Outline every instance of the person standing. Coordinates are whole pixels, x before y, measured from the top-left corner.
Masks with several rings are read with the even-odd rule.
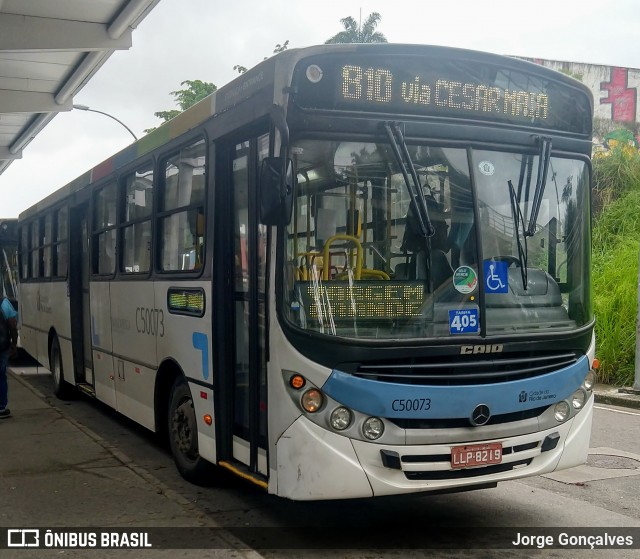
[[[8,406],[8,390],[7,367],[9,356],[14,354],[17,350],[17,313],[9,300],[4,296],[0,305],[0,345],[0,419],[8,418],[12,415]]]

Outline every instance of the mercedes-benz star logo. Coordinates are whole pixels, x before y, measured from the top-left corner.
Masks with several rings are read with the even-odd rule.
[[[481,426],[486,424],[489,420],[491,416],[490,410],[488,406],[484,404],[478,404],[474,409],[470,417],[470,423],[474,426]]]

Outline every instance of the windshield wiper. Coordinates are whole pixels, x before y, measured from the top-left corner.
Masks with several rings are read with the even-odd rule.
[[[525,235],[530,237],[534,236],[539,212],[546,183],[550,160],[552,142],[549,137],[539,136],[540,147],[537,177],[533,201],[527,229],[526,228]]]
[[[528,277],[527,272],[527,266],[528,252],[524,218],[519,205],[518,196],[517,196],[511,180],[508,180],[508,184],[511,206],[511,210],[514,223],[518,254],[518,261],[520,266],[523,285],[523,289],[527,290]],[[520,227],[522,227],[522,241],[520,234]]]
[[[413,201],[416,211],[416,216],[420,228],[420,232],[425,239],[434,235],[435,230],[430,220],[426,203],[417,172],[409,153],[401,131],[397,123],[391,123],[385,122],[384,127],[395,158],[399,166],[405,182]],[[409,177],[409,172],[411,175],[411,181]]]

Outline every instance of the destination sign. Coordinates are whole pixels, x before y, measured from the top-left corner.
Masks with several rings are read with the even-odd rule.
[[[295,101],[302,108],[385,113],[392,115],[408,114],[435,117],[477,120],[585,134],[591,134],[591,101],[587,92],[558,79],[546,78],[534,72],[535,66],[530,73],[510,66],[526,64],[506,59],[509,65],[497,66],[492,56],[491,63],[441,57],[408,55],[377,56],[340,53],[313,57],[302,62],[296,76],[297,90]]]
[[[355,285],[340,281],[333,281],[319,285],[309,282],[296,282],[296,292],[300,294],[302,308],[308,319],[324,321],[338,321],[347,319],[384,320],[421,316],[424,302],[424,282],[368,281]]]
[[[383,68],[364,68],[360,66],[346,65],[342,67],[342,95],[344,100],[369,101],[389,105],[393,100],[394,92],[399,95],[404,104],[429,105],[472,112],[508,114],[513,117],[522,117],[547,120],[549,112],[549,96],[543,93],[512,89],[441,79],[428,83],[417,76],[411,81],[403,81],[394,89],[394,75],[390,70]]]

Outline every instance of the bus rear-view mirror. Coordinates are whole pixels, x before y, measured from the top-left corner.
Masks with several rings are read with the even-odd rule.
[[[290,159],[284,160],[280,157],[267,157],[262,162],[260,173],[260,221],[266,225],[285,225],[290,222],[293,200],[293,165]]]

